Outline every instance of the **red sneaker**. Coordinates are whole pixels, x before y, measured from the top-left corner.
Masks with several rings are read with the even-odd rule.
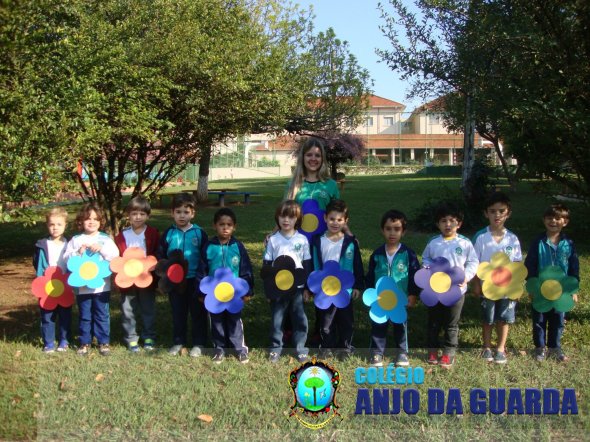
[[[437,365],[438,363],[438,356],[437,352],[433,351],[429,352],[428,360],[428,364],[433,365]]]
[[[449,368],[453,365],[454,361],[454,356],[446,355],[448,354],[443,354],[440,359],[440,363],[441,367],[445,368]]]

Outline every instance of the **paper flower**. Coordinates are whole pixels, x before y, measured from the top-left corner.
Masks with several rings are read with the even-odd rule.
[[[526,284],[526,290],[533,295],[533,307],[536,311],[544,313],[554,308],[559,312],[566,312],[571,310],[574,305],[572,295],[578,292],[579,288],[579,282],[575,277],[567,276],[560,266],[547,266],[540,272],[538,277],[533,277],[528,280]]]
[[[144,249],[137,247],[131,247],[126,249],[121,257],[115,257],[110,263],[110,269],[116,274],[115,279],[115,284],[121,288],[127,288],[134,285],[140,288],[144,288],[149,287],[153,280],[151,272],[157,263],[157,259],[153,256],[146,256]]]
[[[315,235],[324,233],[327,228],[324,218],[325,211],[320,208],[318,202],[312,199],[303,201],[302,208],[303,219],[299,231],[310,240]]]
[[[54,310],[58,305],[64,307],[71,307],[74,303],[74,295],[72,289],[67,283],[67,276],[59,267],[51,266],[46,269],[43,276],[39,276],[32,281],[32,292],[39,300],[39,304],[43,309],[50,310]]]
[[[68,284],[73,287],[87,287],[91,289],[95,289],[99,288],[105,284],[105,278],[109,277],[112,273],[109,267],[109,262],[103,259],[99,252],[93,253],[88,250],[80,256],[71,256],[67,263],[67,266],[71,273],[68,278]]]
[[[177,249],[170,252],[168,258],[161,259],[156,265],[154,272],[159,278],[158,286],[162,292],[169,293],[174,290],[183,291],[186,283],[186,278],[188,266],[188,263],[184,257],[182,250]]]
[[[429,268],[423,268],[416,272],[414,279],[416,284],[423,289],[420,295],[420,299],[425,305],[430,307],[434,306],[439,302],[448,307],[452,306],[460,300],[462,296],[461,290],[458,284],[462,283],[465,279],[464,270],[457,266],[452,267],[447,259],[443,257],[437,257],[432,262]]]
[[[502,299],[505,297],[512,300],[516,300],[520,298],[524,292],[524,284],[528,272],[525,266],[522,262],[511,262],[508,256],[502,252],[498,252],[491,256],[490,262],[481,262],[478,267],[477,272],[477,276],[483,281],[482,288],[483,295],[487,298],[494,301]]]
[[[344,308],[350,304],[351,296],[349,292],[354,283],[354,275],[349,271],[341,269],[338,262],[331,260],[325,262],[323,269],[314,271],[309,275],[308,282],[308,287],[314,294],[314,303],[319,309],[326,310],[333,304],[338,308]]]
[[[249,285],[244,279],[235,277],[230,269],[225,267],[216,269],[213,276],[208,276],[202,279],[199,286],[201,292],[205,294],[204,304],[207,310],[212,313],[218,314],[226,310],[231,313],[239,313],[245,304],[241,298],[247,294],[249,290]]]
[[[365,290],[362,298],[364,304],[370,307],[369,315],[372,321],[381,324],[385,323],[388,319],[393,322],[401,324],[406,322],[407,318],[407,314],[406,307],[408,303],[408,299],[403,290],[398,287],[394,279],[385,275],[377,281],[375,288],[370,288]]]
[[[282,255],[277,258],[271,266],[265,266],[261,271],[261,276],[263,280],[265,293],[269,299],[277,299],[282,296],[288,295],[292,295],[297,291],[297,287],[305,284],[305,270],[302,268],[297,268],[294,260],[290,256]]]

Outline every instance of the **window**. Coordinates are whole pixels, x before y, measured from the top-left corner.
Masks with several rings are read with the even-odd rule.
[[[384,126],[393,126],[394,124],[394,118],[392,117],[384,117]]]
[[[365,122],[365,126],[368,127],[374,126],[373,125],[373,117],[367,117]]]

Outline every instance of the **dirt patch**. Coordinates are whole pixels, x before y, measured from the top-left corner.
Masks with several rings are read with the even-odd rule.
[[[30,288],[31,283],[35,275],[30,258],[20,258],[8,261],[3,261],[0,265],[0,338],[4,337],[8,339],[23,338],[23,335],[38,334],[38,303],[36,299],[32,294]]]

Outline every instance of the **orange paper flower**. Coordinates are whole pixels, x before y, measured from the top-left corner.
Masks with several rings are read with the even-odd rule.
[[[485,297],[494,301],[499,300],[505,297],[512,300],[516,300],[520,298],[524,292],[524,284],[528,273],[526,268],[522,262],[511,262],[508,256],[502,252],[498,252],[491,256],[490,262],[480,262],[477,272],[477,276],[483,281],[482,287],[482,291]]]
[[[58,305],[64,307],[71,307],[74,303],[74,295],[72,289],[67,282],[67,276],[59,267],[51,266],[46,269],[43,276],[40,276],[34,279],[31,286],[33,294],[39,299],[39,303],[42,308],[48,310],[54,310]]]
[[[121,288],[128,288],[134,285],[140,288],[145,288],[151,285],[153,278],[151,272],[157,263],[157,259],[153,256],[146,256],[145,251],[138,247],[131,247],[126,249],[121,257],[115,257],[110,263],[111,270],[116,273],[115,284]]]

